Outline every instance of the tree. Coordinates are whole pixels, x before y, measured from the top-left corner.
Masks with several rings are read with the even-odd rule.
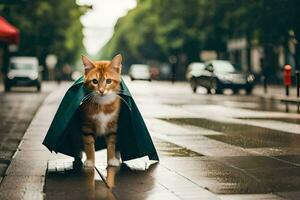
[[[295,37],[296,41],[300,41],[300,26],[298,22],[300,10],[300,2],[296,0],[216,0],[190,0],[186,1],[178,0],[144,0],[142,1],[137,1],[137,7],[129,11],[127,15],[119,19],[115,27],[114,34],[111,39],[102,50],[101,54],[106,57],[111,57],[117,52],[122,52],[128,60],[129,63],[153,60],[157,60],[161,62],[167,62],[169,57],[174,55],[178,57],[182,56],[187,58],[187,63],[199,60],[199,53],[203,50],[215,50],[219,55],[226,54],[228,40],[235,38],[246,38],[250,49],[253,42],[264,47],[265,57],[264,63],[268,68],[277,69],[273,66],[278,66],[276,52],[277,45],[283,45],[288,51],[287,44],[291,37]],[[297,48],[296,60],[299,66],[300,49],[298,43]],[[180,68],[185,67],[182,64]]]
[[[82,39],[83,39],[82,28],[80,21],[80,16],[86,12],[86,8],[77,6],[74,0],[66,0],[62,1],[58,0],[49,0],[47,1],[33,0],[31,1],[26,1],[16,4],[6,4],[1,6],[0,9],[1,14],[11,23],[15,25],[20,31],[20,35],[21,37],[18,54],[20,55],[37,56],[42,64],[45,64],[45,57],[49,54],[56,54],[58,57],[58,66],[68,63],[72,64],[78,59],[79,55],[83,48]]]

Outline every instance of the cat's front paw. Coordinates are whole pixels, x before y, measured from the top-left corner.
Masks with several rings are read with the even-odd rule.
[[[120,164],[120,160],[116,158],[113,158],[108,160],[108,164],[109,166],[118,167]]]
[[[91,160],[86,160],[84,163],[84,168],[94,168],[94,166],[95,166],[93,161]]]

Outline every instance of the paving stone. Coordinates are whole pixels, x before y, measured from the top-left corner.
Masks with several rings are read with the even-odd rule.
[[[47,165],[47,161],[43,160],[45,161],[28,160],[14,159],[9,166],[6,172],[6,175],[11,175],[15,176],[17,175],[36,176],[44,176],[46,171]]]
[[[220,200],[283,200],[286,198],[283,198],[274,194],[241,194],[239,195],[220,195],[218,196],[222,199]]]
[[[5,176],[0,186],[0,190],[1,192],[3,191],[12,190],[24,192],[28,190],[33,191],[42,192],[43,190],[44,177],[40,176],[34,176],[18,175],[16,176],[12,175],[8,175],[10,176]]]
[[[50,152],[49,151],[45,146],[41,145],[42,141],[41,140],[23,139],[23,140],[19,147],[20,150],[24,150],[39,151],[46,151]]]
[[[13,189],[9,189],[5,191],[0,193],[0,199],[3,200],[20,200],[18,199],[27,200],[43,200],[44,198],[44,194],[38,191],[29,191],[31,190],[21,191]]]
[[[69,169],[63,168],[65,162],[62,160],[52,161],[52,164],[48,164],[57,171],[49,171],[46,178],[45,191],[46,195],[45,198],[46,200],[69,199],[73,199],[77,200],[82,199],[111,199],[111,200],[115,199],[112,193],[103,182],[95,170],[90,170],[76,171]]]
[[[236,167],[236,168],[243,169],[265,169],[282,168],[295,167],[297,166],[290,163],[281,161],[282,160],[271,158],[272,157],[261,156],[257,156],[251,155],[253,156],[248,155],[250,156],[238,156],[226,157],[218,158],[218,160]]]

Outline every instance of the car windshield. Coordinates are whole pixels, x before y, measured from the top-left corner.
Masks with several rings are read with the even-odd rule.
[[[32,70],[34,69],[34,65],[31,63],[11,63],[10,68],[10,69],[15,70]]]
[[[192,63],[190,67],[191,70],[194,71],[199,72],[203,70],[204,70],[205,66],[203,63]]]
[[[132,71],[137,72],[148,72],[149,71],[149,67],[146,65],[135,65],[132,67]]]
[[[226,61],[212,61],[213,67],[214,67],[214,71],[220,73],[230,73],[236,71],[234,67],[230,62]]]

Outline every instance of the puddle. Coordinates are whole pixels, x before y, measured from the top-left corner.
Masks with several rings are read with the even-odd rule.
[[[180,157],[194,157],[203,156],[203,155],[185,148],[172,143],[168,142],[155,138],[154,141],[156,147],[159,152],[159,155],[162,156]]]
[[[240,124],[219,122],[201,118],[172,118],[168,119],[162,119],[169,122],[182,125],[184,124],[196,126],[224,133],[225,134],[219,135],[205,135],[206,137],[223,142],[229,144],[246,148],[252,148],[275,147],[296,147],[300,145],[300,135],[293,134],[286,132],[273,130],[271,129],[260,127],[244,124]]]

